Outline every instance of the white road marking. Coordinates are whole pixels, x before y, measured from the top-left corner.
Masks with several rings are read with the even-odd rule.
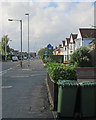
[[[0,76],[6,73],[8,73],[6,72],[12,69],[13,68],[9,68],[9,69],[1,71],[0,72]]]
[[[12,88],[12,86],[3,86],[0,88]]]

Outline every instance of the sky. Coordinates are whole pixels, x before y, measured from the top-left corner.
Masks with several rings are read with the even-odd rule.
[[[62,40],[64,40],[69,37],[71,33],[78,33],[78,29],[81,27],[91,27],[91,25],[94,25],[94,4],[92,0],[84,0],[87,2],[80,2],[82,1],[76,2],[72,2],[72,0],[69,0],[69,2],[66,2],[66,0],[62,1],[64,0],[42,0],[42,2],[41,2],[37,0],[24,0],[21,2],[18,1],[20,0],[16,0],[19,2],[13,2],[13,0],[1,0],[4,2],[0,3],[1,10],[0,8],[0,11],[1,17],[0,21],[1,25],[0,29],[2,34],[0,36],[0,40],[2,36],[7,34],[12,41],[9,42],[10,47],[11,47],[14,49],[19,50],[21,49],[20,30],[20,23],[19,21],[15,21],[11,22],[7,20],[10,18],[15,19],[22,19],[23,23],[22,25],[23,29],[23,51],[28,51],[28,17],[24,15],[26,14],[24,13],[29,13],[29,40],[30,52],[33,51],[37,51],[41,49],[42,48],[46,47],[49,43],[53,45],[54,47],[57,46],[62,43]],[[49,2],[44,2],[47,1]]]

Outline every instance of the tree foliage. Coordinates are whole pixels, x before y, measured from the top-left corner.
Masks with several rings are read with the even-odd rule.
[[[77,63],[75,64],[79,67],[86,67],[91,66],[91,55],[87,52],[90,50],[86,47],[80,47],[82,48],[78,48],[70,57],[70,62]]]
[[[9,39],[8,35],[4,35],[1,40],[1,47],[3,55],[5,52],[5,43],[6,45],[6,50],[8,54],[10,52],[10,48],[8,44],[9,40]]]
[[[47,47],[44,47],[46,48],[41,48],[43,49],[39,50],[38,54],[41,59],[43,59],[43,56],[45,53],[46,50],[48,54],[48,52]]]

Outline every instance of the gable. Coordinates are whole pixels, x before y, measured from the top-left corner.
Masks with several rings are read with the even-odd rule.
[[[80,34],[80,30],[78,30],[77,40],[78,39],[82,39],[81,32]]]
[[[70,42],[73,43],[73,38],[71,34]]]

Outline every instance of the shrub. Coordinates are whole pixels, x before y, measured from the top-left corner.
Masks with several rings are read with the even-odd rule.
[[[67,66],[62,65],[64,64],[56,63],[50,63],[46,65],[46,67],[47,71],[50,76],[50,79],[55,82],[56,82],[56,84],[59,79],[62,80],[77,80],[76,70],[75,72],[74,67],[73,65]]]
[[[75,64],[79,67],[87,67],[92,66],[91,61],[91,55],[87,52],[90,50],[86,47],[82,47],[78,49],[70,56],[70,62],[76,63]]]

